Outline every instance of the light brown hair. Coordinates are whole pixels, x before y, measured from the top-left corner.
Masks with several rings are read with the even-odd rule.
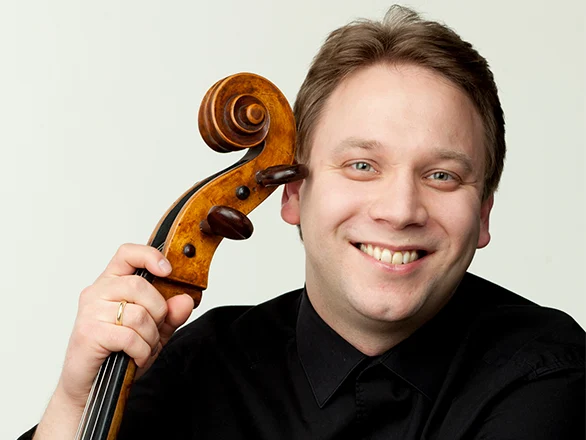
[[[485,133],[485,170],[483,195],[485,199],[496,191],[503,169],[506,150],[504,118],[493,75],[486,60],[467,42],[462,40],[453,30],[438,22],[425,20],[412,10],[395,4],[389,10],[382,21],[361,20],[353,22],[334,31],[330,34],[314,59],[295,101],[294,110],[297,126],[297,162],[308,164],[313,135],[328,98],[344,78],[358,70],[378,63],[411,64],[430,69],[448,79],[466,93],[472,101],[482,119]]]

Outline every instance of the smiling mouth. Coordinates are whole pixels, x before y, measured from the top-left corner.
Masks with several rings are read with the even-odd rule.
[[[372,257],[384,263],[395,265],[399,265],[411,263],[427,255],[427,251],[415,249],[413,250],[393,251],[389,249],[362,243],[355,243],[354,246],[358,249]]]

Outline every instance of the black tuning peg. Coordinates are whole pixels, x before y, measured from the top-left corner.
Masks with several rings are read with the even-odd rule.
[[[216,235],[235,240],[247,239],[252,235],[254,227],[248,217],[239,211],[226,206],[213,206],[209,211],[206,219],[200,222],[200,228],[203,233],[210,235]]]
[[[275,186],[303,179],[308,176],[308,168],[302,164],[297,164],[295,165],[283,165],[273,166],[261,171],[257,172],[255,176],[257,183],[265,187]]]

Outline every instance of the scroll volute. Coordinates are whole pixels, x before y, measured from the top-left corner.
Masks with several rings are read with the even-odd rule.
[[[286,167],[294,162],[295,123],[291,108],[282,93],[268,80],[253,74],[236,74],[216,83],[205,96],[199,111],[199,126],[202,137],[210,147],[219,152],[249,149],[248,154],[237,164],[203,184],[180,210],[170,230],[162,252],[171,263],[173,270],[169,277],[156,279],[154,284],[165,297],[183,293],[189,293],[198,303],[203,289],[207,288],[209,267],[216,248],[224,236],[229,237],[230,229],[235,229],[234,235],[246,234],[248,226],[238,223],[247,221],[246,216],[275,190],[276,186],[257,181],[257,174],[275,166]],[[228,211],[218,213],[215,207],[227,207]],[[245,218],[239,220],[239,213]]]

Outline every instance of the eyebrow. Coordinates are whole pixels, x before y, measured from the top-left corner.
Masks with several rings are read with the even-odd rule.
[[[342,154],[348,150],[354,149],[373,150],[379,150],[383,148],[382,144],[375,140],[364,139],[352,137],[345,139],[339,144],[334,148],[334,154],[338,155]]]
[[[455,161],[459,163],[464,167],[465,171],[472,174],[474,172],[474,168],[472,159],[466,154],[460,151],[444,149],[438,149],[440,148],[434,150],[434,154],[436,158],[443,160],[450,160]]]

